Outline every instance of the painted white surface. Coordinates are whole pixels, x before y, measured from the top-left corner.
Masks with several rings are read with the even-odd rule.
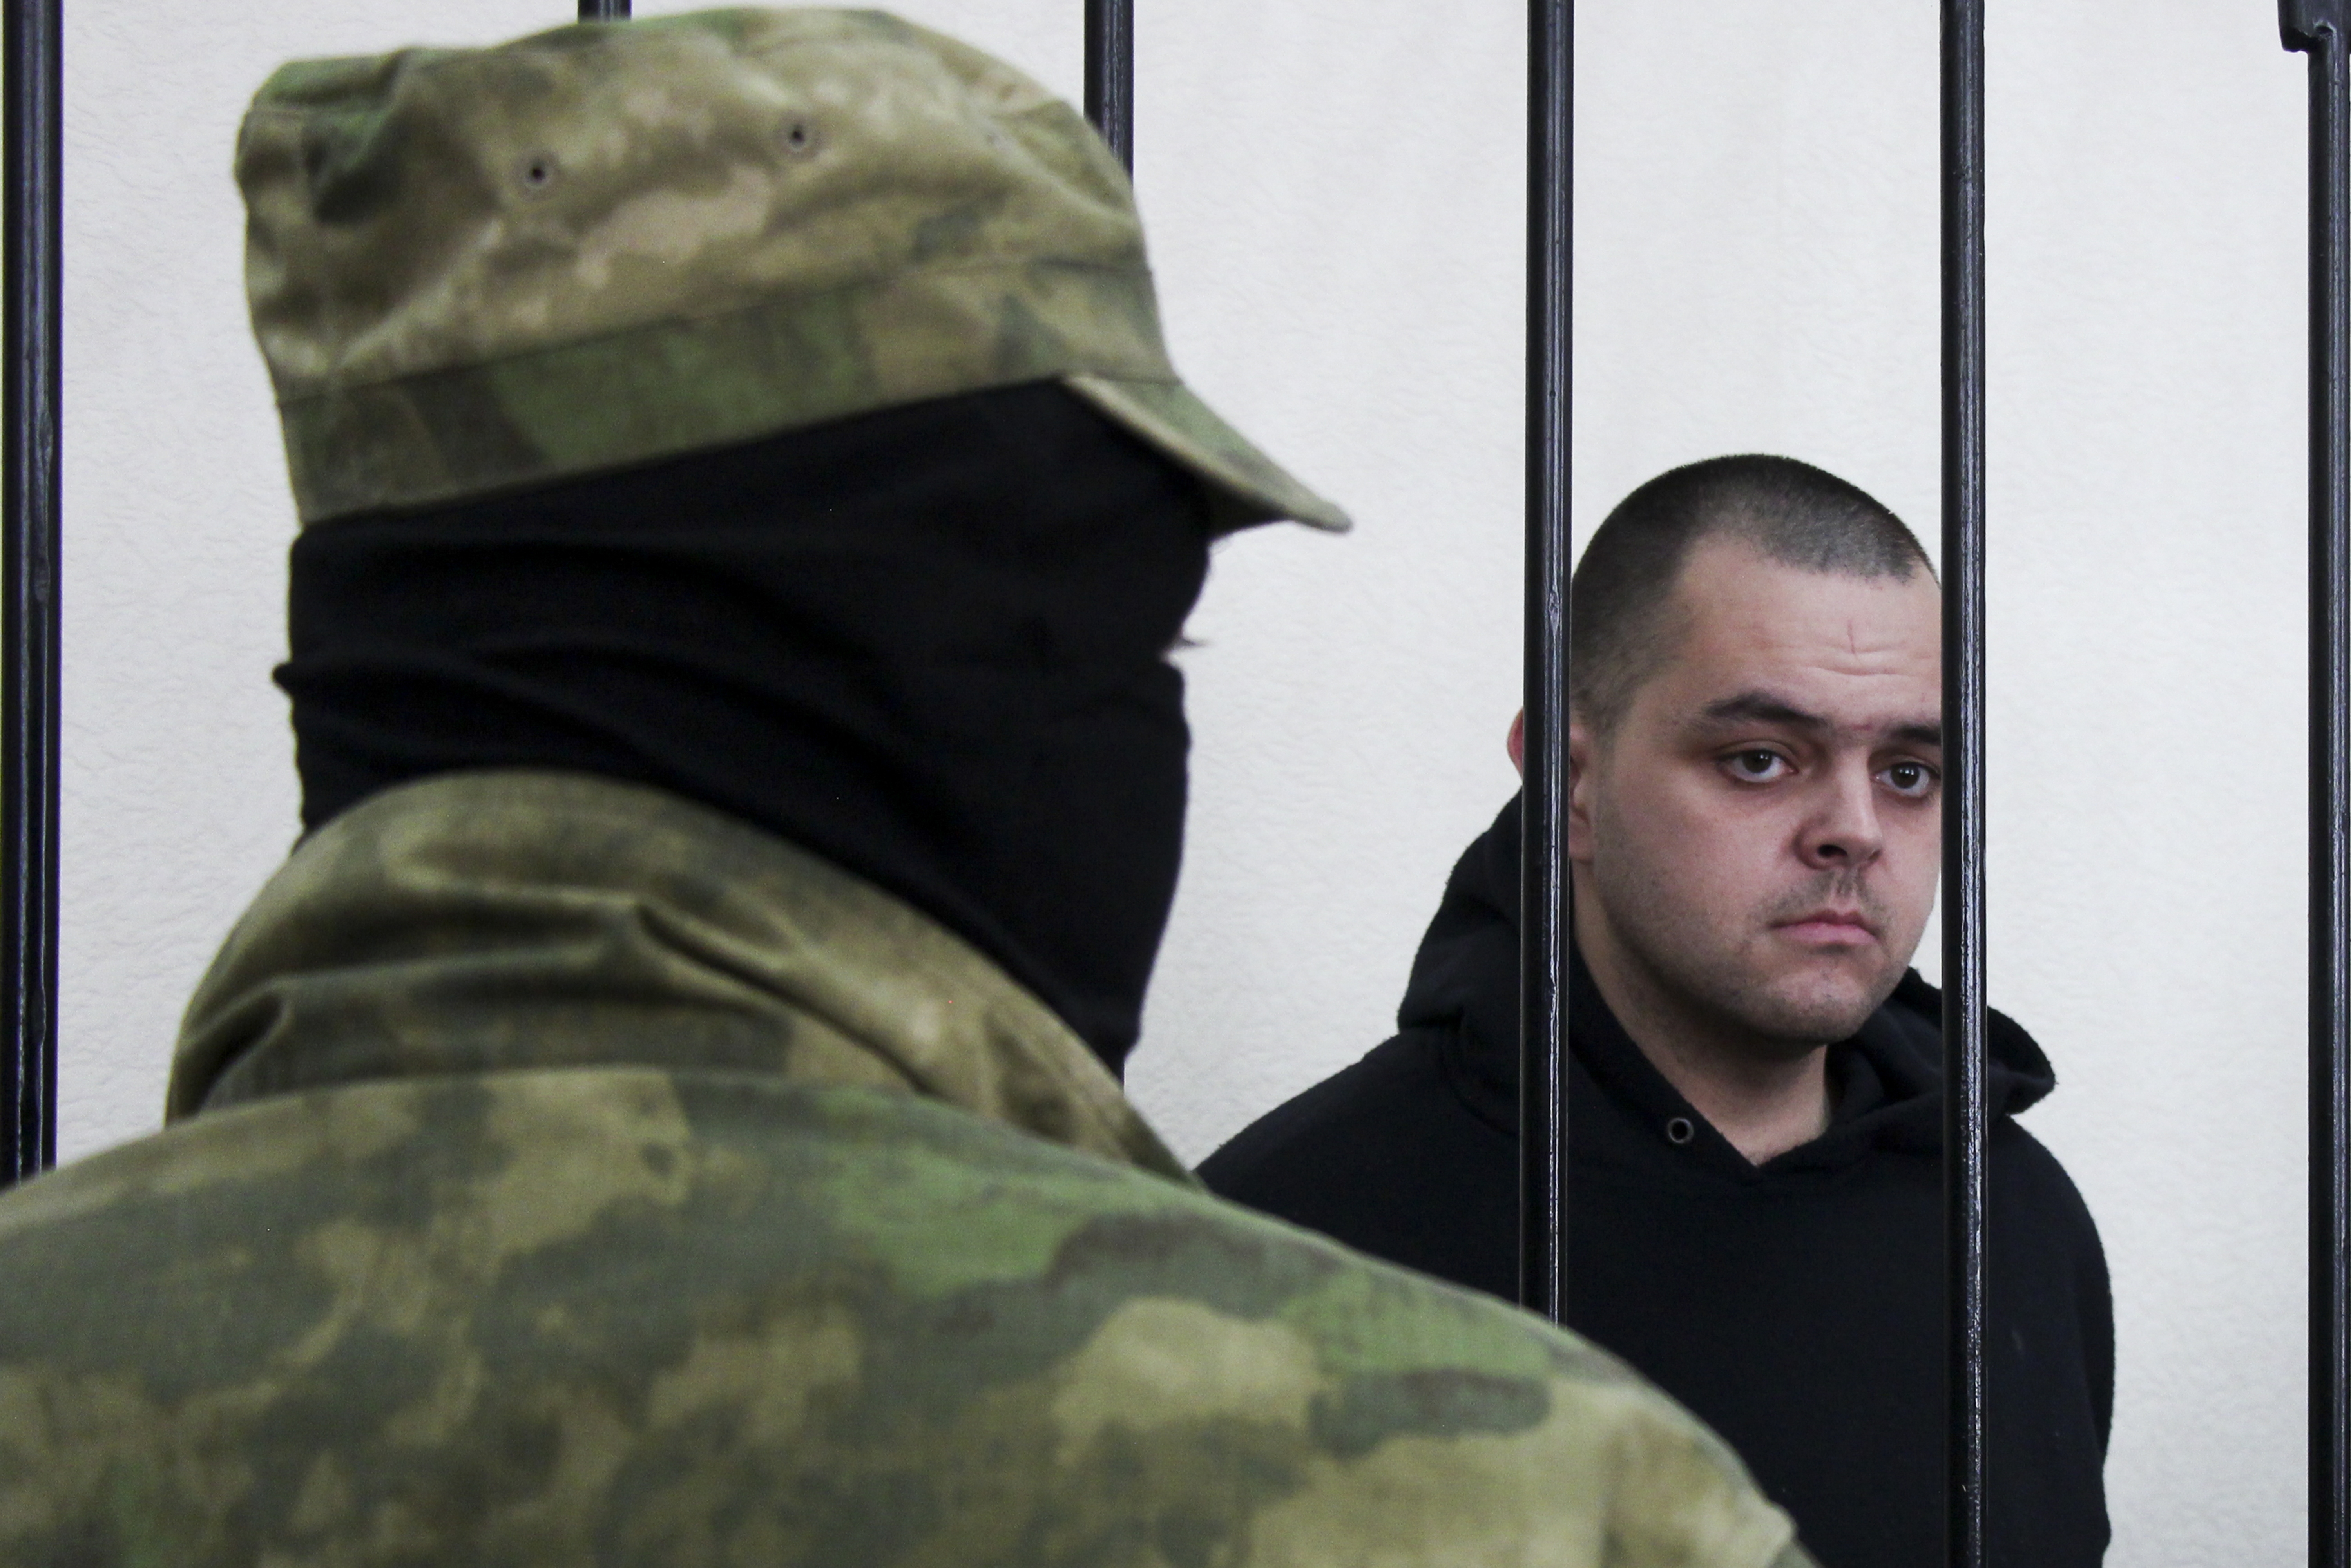
[[[2262,2],[1999,7],[1992,32],[1992,994],[2049,1048],[2064,1087],[2030,1123],[2067,1161],[2105,1228],[2117,1290],[2122,1376],[2110,1479],[2118,1564],[2163,1568],[2302,1561],[2302,76]],[[1519,628],[1522,8],[1403,0],[1142,0],[1138,176],[1178,361],[1211,401],[1362,519],[1347,540],[1268,529],[1224,550],[1194,626],[1195,807],[1186,873],[1133,1085],[1190,1156],[1381,1040],[1446,869],[1511,789],[1499,737],[1515,701]],[[218,939],[295,831],[285,708],[273,688],[290,517],[265,381],[241,315],[239,215],[225,168],[244,98],[285,57],[495,38],[559,19],[567,0],[316,0],[205,5],[77,0],[69,6],[63,1144],[77,1155],[152,1126],[176,1012]],[[1926,0],[1585,0],[1581,19],[1576,507],[1586,528],[1628,487],[1669,464],[1733,449],[1790,451],[1862,482],[1931,536],[1937,487],[1934,16]],[[1078,0],[922,0],[903,9],[994,48],[1073,96],[1080,81]]]

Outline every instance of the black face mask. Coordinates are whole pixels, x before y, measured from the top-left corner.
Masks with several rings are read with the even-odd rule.
[[[1055,385],[1041,384],[906,407],[618,475],[420,512],[334,521],[307,529],[292,549],[289,660],[276,677],[292,698],[306,826],[314,829],[375,790],[444,770],[493,767],[568,768],[659,786],[766,826],[903,897],[978,946],[1056,1010],[1115,1071],[1134,1042],[1180,857],[1188,745],[1180,675],[1165,659],[1205,580],[1207,502],[1195,479]]]

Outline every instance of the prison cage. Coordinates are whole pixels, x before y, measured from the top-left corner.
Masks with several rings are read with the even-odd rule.
[[[2308,55],[2308,1559],[2316,1568],[2351,1568],[2351,0],[2280,0],[2282,41]],[[1986,463],[1984,0],[1941,0],[1941,560],[1945,762],[1942,900],[1948,1561],[1954,1568],[1980,1568],[1985,1559],[1985,697]],[[0,1184],[35,1176],[55,1161],[60,624],[61,0],[5,0],[5,698],[0,698],[0,881],[5,881],[5,1042],[0,1047]],[[1569,685],[1573,10],[1572,0],[1529,0],[1525,361],[1525,756],[1521,883],[1520,1294],[1524,1304],[1555,1321],[1564,1319],[1569,946],[1564,829]],[[1134,0],[1083,0],[1086,113],[1123,163],[1133,167]],[[580,21],[623,21],[631,0],[578,0]]]

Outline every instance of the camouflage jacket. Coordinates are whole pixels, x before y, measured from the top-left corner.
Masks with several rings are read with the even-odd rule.
[[[176,1060],[168,1130],[35,1180],[0,1202],[0,1563],[25,1563],[1231,1564],[1802,1564],[1788,1527],[1716,1438],[1606,1355],[1504,1306],[1389,1268],[1216,1201],[1196,1187],[1072,1033],[968,947],[878,891],[774,838],[672,797],[577,775],[493,771],[445,777],[381,794],[306,841],[238,925],[192,1003]]]

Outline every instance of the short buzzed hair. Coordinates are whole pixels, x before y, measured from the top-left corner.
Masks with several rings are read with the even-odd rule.
[[[1694,546],[1721,535],[1743,540],[1771,560],[1815,573],[1903,580],[1932,568],[1917,538],[1895,514],[1860,488],[1815,466],[1783,456],[1748,455],[1715,458],[1674,469],[1641,486],[1617,506],[1593,536],[1573,574],[1571,594],[1573,709],[1596,735],[1606,735],[1622,718],[1637,689],[1671,651],[1671,596]]]

